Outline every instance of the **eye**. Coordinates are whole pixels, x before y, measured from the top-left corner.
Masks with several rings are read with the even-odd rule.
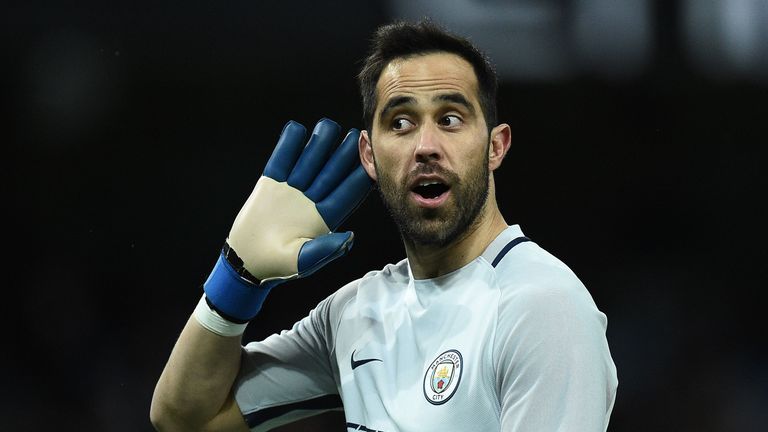
[[[441,117],[438,123],[441,126],[451,128],[460,126],[463,122],[461,118],[455,115],[446,115]]]
[[[392,127],[394,130],[401,131],[409,129],[415,126],[412,122],[404,118],[396,118],[393,122]]]

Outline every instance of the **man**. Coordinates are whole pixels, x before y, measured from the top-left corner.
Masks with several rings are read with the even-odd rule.
[[[217,264],[204,286],[205,295],[186,325],[159,380],[153,400],[151,418],[158,430],[264,430],[324,411],[344,408],[348,431],[605,431],[618,384],[605,337],[606,320],[571,269],[524,237],[519,225],[508,226],[496,205],[494,175],[510,146],[510,126],[496,123],[496,78],[487,60],[467,42],[428,23],[396,24],[380,28],[360,77],[366,131],[352,131],[334,152],[339,127],[327,120],[319,122],[305,147],[303,128],[292,121],[286,126],[260,180],[235,220]],[[241,335],[272,287],[293,278],[307,276],[349,249],[353,234],[332,232],[366,195],[370,178],[377,183],[382,198],[398,226],[408,258],[369,273],[330,295],[290,330],[241,348]]]

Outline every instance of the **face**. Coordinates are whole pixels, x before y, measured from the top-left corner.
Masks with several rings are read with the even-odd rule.
[[[394,60],[383,71],[377,84],[377,103],[371,134],[364,132],[361,141],[361,155],[367,171],[378,183],[382,199],[406,240],[421,245],[444,246],[451,243],[475,223],[487,202],[489,183],[489,136],[478,98],[478,83],[472,66],[459,56],[445,53],[436,53]]]

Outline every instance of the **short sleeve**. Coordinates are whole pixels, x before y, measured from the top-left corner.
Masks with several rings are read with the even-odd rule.
[[[289,330],[274,334],[262,341],[250,343],[244,347],[240,372],[234,387],[236,400],[247,424],[253,431],[263,431],[326,411],[343,408],[338,394],[331,354],[332,347],[330,310],[335,294],[322,301],[304,318],[298,322]]]
[[[607,322],[606,316],[598,310],[586,288],[570,271],[555,269],[545,277],[538,278],[509,290],[500,303],[496,342],[494,348],[501,415],[502,432],[545,432],[566,431],[597,432],[606,430],[615,397],[617,385],[616,370],[611,358],[605,334]]]

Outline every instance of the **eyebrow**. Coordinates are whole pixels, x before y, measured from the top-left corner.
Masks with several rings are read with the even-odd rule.
[[[460,93],[447,93],[445,94],[440,94],[433,97],[433,101],[438,102],[438,101],[455,103],[464,107],[472,114],[474,114],[475,110],[471,103]],[[382,119],[385,118],[388,112],[400,106],[407,105],[412,105],[416,103],[415,98],[410,96],[398,96],[400,97],[395,97],[387,101],[378,117]]]
[[[462,94],[458,93],[448,93],[446,94],[441,94],[434,97],[432,101],[438,101],[451,102],[456,104],[461,105],[467,109],[471,114],[475,114],[475,109],[471,104]]]
[[[385,118],[386,114],[390,111],[400,106],[405,105],[411,105],[416,103],[415,98],[408,96],[398,96],[400,97],[395,97],[387,101],[382,110],[379,117],[382,119]]]

